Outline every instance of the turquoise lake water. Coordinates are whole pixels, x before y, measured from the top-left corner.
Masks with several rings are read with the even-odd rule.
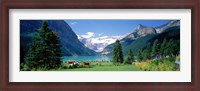
[[[80,62],[81,61],[97,61],[95,60],[102,61],[111,61],[112,60],[112,56],[63,56],[62,59],[64,61],[72,60]]]

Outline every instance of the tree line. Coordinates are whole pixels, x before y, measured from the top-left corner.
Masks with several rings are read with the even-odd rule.
[[[139,61],[153,59],[157,58],[170,57],[174,56],[179,54],[180,50],[180,41],[178,40],[168,39],[170,40],[165,39],[161,42],[163,43],[159,43],[158,39],[157,39],[153,42],[152,46],[149,42],[146,47],[147,48],[144,48],[140,50],[139,51],[137,56],[138,60]]]
[[[180,40],[176,40],[170,39],[169,40],[165,39],[164,40],[159,42],[157,38],[156,40],[154,40],[153,44],[149,43],[147,45],[145,48],[140,49],[138,53],[137,54],[136,59],[139,61],[151,60],[151,59],[167,57],[171,57],[176,55],[179,54],[180,50]],[[116,40],[116,41],[113,48],[113,57],[112,62],[116,65],[122,64],[123,63],[128,64],[132,64],[132,62],[135,62],[135,58],[133,52],[132,53],[131,48],[128,52],[128,55],[126,56],[128,56],[126,60],[124,60],[123,52],[122,51],[122,47],[119,40]]]

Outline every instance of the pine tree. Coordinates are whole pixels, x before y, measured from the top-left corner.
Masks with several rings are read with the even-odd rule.
[[[176,46],[177,48],[176,44],[173,39],[170,39],[168,43],[168,53],[171,57],[172,56],[176,53]]]
[[[151,59],[151,52],[152,48],[151,50],[151,44],[149,43],[147,44],[146,53],[146,59]]]
[[[153,44],[152,48],[151,55],[152,58],[156,56],[159,52],[160,51],[159,46],[161,44],[158,43],[158,39],[156,39]]]
[[[142,51],[143,50],[139,50],[138,54],[137,55],[137,59],[138,61],[142,61],[143,60]]]
[[[126,59],[125,64],[132,64],[133,61],[134,63],[134,55],[132,51],[133,50],[129,50],[127,60]]]
[[[30,70],[44,70],[55,69],[59,67],[60,67],[61,63],[61,48],[60,50],[61,45],[59,43],[59,39],[56,33],[52,32],[52,30],[48,28],[47,22],[45,20],[42,24],[41,28],[36,30],[36,32],[34,36],[33,37],[33,41],[26,55],[25,56],[24,61],[25,59],[25,64],[28,68]]]
[[[142,54],[143,60],[147,60],[147,50],[145,49],[143,49]]]
[[[180,50],[180,40],[176,40],[175,41],[174,40],[175,44],[174,48],[175,46],[174,50],[174,54],[176,55],[179,54]]]
[[[161,50],[161,55],[164,56],[168,55],[167,54],[166,49],[167,51],[167,41],[168,40],[164,39],[161,45],[161,46],[160,50],[161,48],[160,52]]]
[[[121,45],[119,40],[116,40],[115,45],[114,43],[113,54],[113,62],[114,64],[118,64],[123,63],[124,59],[123,61],[123,54]]]

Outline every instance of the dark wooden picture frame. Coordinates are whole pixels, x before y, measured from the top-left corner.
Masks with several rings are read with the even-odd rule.
[[[54,91],[61,90],[128,90],[147,91],[145,90],[152,91],[200,91],[200,66],[197,66],[200,64],[199,59],[199,0],[156,0],[158,1],[152,0],[90,0],[86,1],[76,0],[68,0],[64,1],[54,0],[46,1],[32,0],[26,1],[18,0],[20,1],[10,0],[5,0],[1,2],[1,29],[0,35],[1,39],[1,53],[0,57],[1,61],[1,79],[0,77],[1,90],[6,91],[13,91],[20,90],[18,91],[27,90],[56,90]],[[191,17],[192,21],[192,39],[192,67],[191,82],[147,82],[149,83],[141,82],[86,82],[64,82],[66,83],[52,82],[49,83],[45,82],[41,83],[37,82],[36,83],[20,82],[9,82],[9,9],[191,9],[192,13]]]

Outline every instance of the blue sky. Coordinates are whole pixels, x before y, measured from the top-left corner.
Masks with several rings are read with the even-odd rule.
[[[83,35],[89,33],[93,33],[97,35],[115,36],[124,35],[130,32],[139,24],[141,24],[145,26],[149,26],[156,27],[167,23],[170,20],[65,20],[70,26],[76,34],[81,35]]]

